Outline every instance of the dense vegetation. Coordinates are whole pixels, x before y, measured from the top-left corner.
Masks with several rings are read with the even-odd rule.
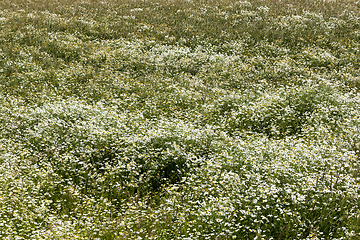
[[[290,0],[254,0],[250,1],[220,0],[102,0],[1,0],[0,5],[0,239],[360,239],[360,1]]]

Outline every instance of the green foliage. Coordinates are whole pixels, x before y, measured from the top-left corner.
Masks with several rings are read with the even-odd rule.
[[[360,6],[358,1],[287,0],[219,1],[112,0],[102,1],[2,0],[0,7],[0,239],[358,239],[360,235],[360,164],[360,85],[359,78],[360,56],[359,46]]]

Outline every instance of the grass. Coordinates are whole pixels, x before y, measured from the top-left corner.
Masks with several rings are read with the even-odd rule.
[[[3,0],[0,4],[0,236],[4,239],[359,239],[360,233],[360,165],[360,82],[359,78],[360,56],[360,5],[358,1],[262,0],[244,1],[157,0],[91,1]]]

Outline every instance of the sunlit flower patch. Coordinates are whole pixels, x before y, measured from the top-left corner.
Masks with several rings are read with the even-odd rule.
[[[357,1],[292,1],[285,3],[277,1],[163,1],[159,0],[143,1],[29,1],[16,0],[0,2],[0,239],[358,239],[360,232],[360,139],[359,46],[360,6]]]

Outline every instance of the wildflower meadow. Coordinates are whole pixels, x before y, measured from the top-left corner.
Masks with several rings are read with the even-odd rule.
[[[90,239],[94,240],[161,239],[211,239],[215,240],[238,239],[360,239],[360,1],[351,0],[129,0],[0,0],[0,239],[8,240],[33,239],[51,240]]]

